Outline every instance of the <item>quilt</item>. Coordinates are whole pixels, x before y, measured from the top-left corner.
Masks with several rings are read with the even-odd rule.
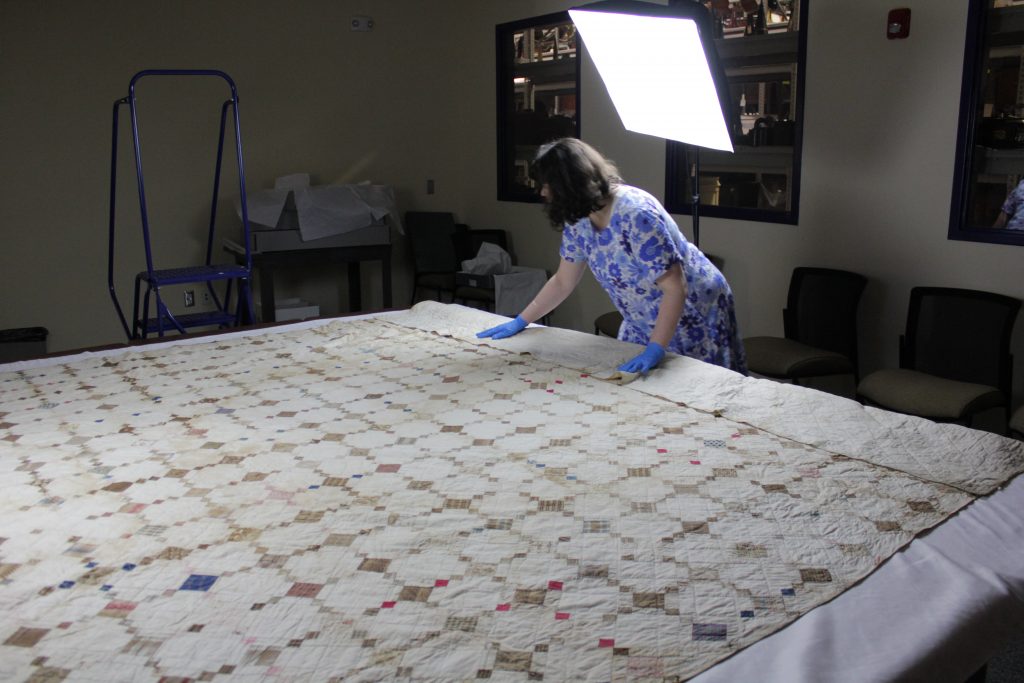
[[[634,349],[579,333],[532,328],[505,344],[475,341],[481,314],[431,303],[401,315],[100,356],[89,356],[0,375],[0,679],[22,681],[441,680],[685,680],[778,629],[856,583],[917,535],[1024,468],[1018,442],[920,423],[896,424],[868,411],[858,438],[822,435],[769,401],[776,388],[689,359],[673,358],[658,382],[619,386],[602,379],[602,371]],[[940,466],[925,460],[924,451],[939,442],[956,455]]]

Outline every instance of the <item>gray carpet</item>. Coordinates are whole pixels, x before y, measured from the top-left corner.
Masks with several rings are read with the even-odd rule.
[[[1002,654],[994,658],[989,662],[985,679],[986,683],[1021,683],[1024,679],[1024,634],[1020,634],[1014,641],[1009,644]]]

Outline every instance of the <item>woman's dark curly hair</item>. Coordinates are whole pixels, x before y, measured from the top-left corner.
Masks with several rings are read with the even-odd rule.
[[[566,224],[572,224],[601,208],[613,189],[622,182],[617,167],[592,147],[576,138],[562,138],[545,144],[541,146],[531,167],[531,175],[539,184],[548,184],[549,196],[545,211],[552,225],[560,230]]]

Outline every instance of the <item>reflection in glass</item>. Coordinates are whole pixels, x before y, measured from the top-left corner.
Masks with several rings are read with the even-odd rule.
[[[1024,0],[971,0],[967,31],[956,172],[949,236],[955,239],[1024,244],[1024,82],[1022,59],[1024,52]]]
[[[800,0],[711,0],[708,4],[718,28],[717,50],[728,80],[731,97],[731,134],[735,149],[734,154],[705,150],[700,151],[700,210],[703,215],[775,222],[796,223],[798,214],[799,170],[802,112],[801,82],[805,51],[805,34],[800,30],[807,15]],[[685,145],[669,142],[666,156],[666,202],[670,211],[683,214],[691,212],[693,159],[689,158]]]
[[[577,57],[577,33],[566,12],[496,26],[498,57],[498,200],[539,201],[534,181],[529,178],[528,170],[538,147],[545,142],[562,137],[579,137],[578,101],[579,83],[579,61]]]

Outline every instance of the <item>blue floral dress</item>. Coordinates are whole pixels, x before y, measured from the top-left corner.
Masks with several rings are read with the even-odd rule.
[[[647,345],[654,327],[662,296],[656,282],[674,263],[680,263],[686,279],[687,293],[684,311],[675,335],[668,346],[668,350],[747,374],[745,356],[735,317],[733,294],[723,275],[700,250],[687,241],[672,218],[652,195],[638,188],[622,185],[617,188],[609,226],[597,231],[587,217],[564,228],[560,256],[568,262],[585,261],[624,319],[618,335],[620,340]]]

